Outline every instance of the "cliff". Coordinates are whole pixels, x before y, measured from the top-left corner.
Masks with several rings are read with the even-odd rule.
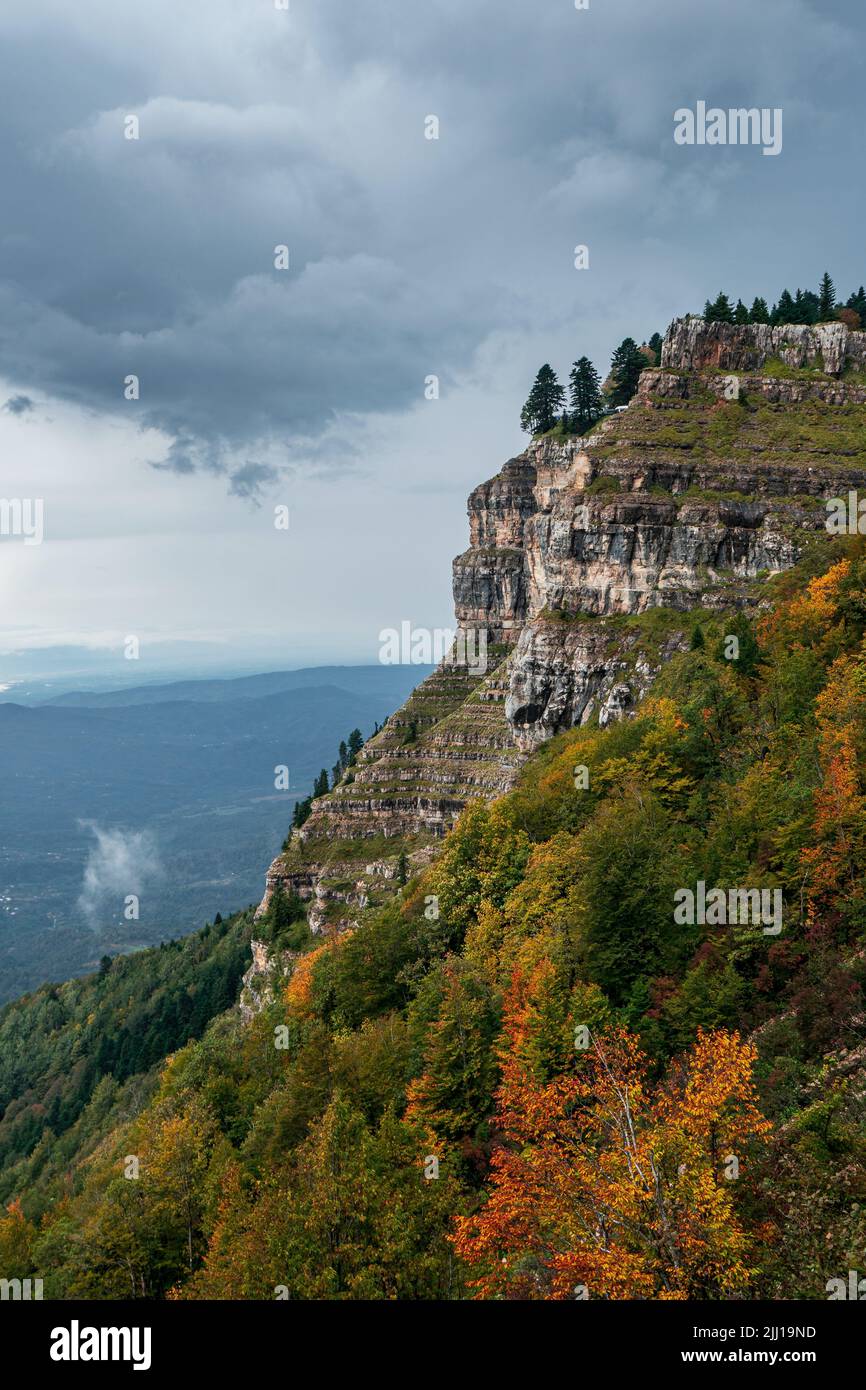
[[[460,631],[487,639],[488,665],[483,675],[458,662],[442,664],[364,749],[358,765],[336,790],[315,802],[312,816],[269,870],[262,912],[277,880],[311,900],[310,924],[315,931],[349,926],[363,908],[395,892],[397,855],[404,850],[413,868],[427,861],[470,797],[500,795],[512,785],[524,757],[544,740],[574,725],[625,717],[645,694],[666,658],[688,645],[697,614],[760,606],[766,577],[794,565],[825,527],[825,499],[866,487],[866,335],[837,322],[814,327],[719,324],[693,318],[674,321],[665,338],[659,368],[645,370],[629,408],[606,419],[586,438],[541,437],[469,496],[469,548],[453,562],[455,612]]]

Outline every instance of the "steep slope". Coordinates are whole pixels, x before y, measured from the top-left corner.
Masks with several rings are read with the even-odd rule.
[[[256,925],[241,919],[177,946],[112,963],[104,977],[41,992],[0,1014],[0,1033],[27,1055],[1,1076],[0,1191],[18,1199],[0,1219],[0,1267],[11,1277],[44,1276],[49,1296],[339,1299],[572,1298],[577,1284],[593,1299],[822,1298],[860,1264],[866,1225],[866,539],[827,534],[824,500],[864,486],[863,338],[835,327],[779,331],[673,324],[659,369],[645,372],[632,405],[585,439],[541,438],[470,498],[471,548],[454,565],[460,629],[488,636],[488,671],[443,663],[369,744],[276,860]],[[255,936],[240,1005],[215,1016],[244,961],[248,932]],[[678,913],[677,903],[701,892],[722,898],[726,914]],[[309,928],[276,885],[298,890],[308,902]],[[158,1028],[173,1053],[157,1068]]]
[[[866,335],[836,322],[815,327],[709,324],[696,318],[674,321],[665,337],[660,367],[643,372],[636,398],[585,438],[542,437],[469,497],[470,545],[453,566],[455,615],[469,653],[488,650],[488,673],[475,675],[455,657],[427,679],[367,746],[352,779],[315,802],[312,817],[268,871],[262,914],[277,883],[313,901],[310,922],[315,931],[354,923],[358,910],[394,892],[400,853],[419,868],[470,798],[498,796],[512,785],[525,754],[562,730],[596,720],[602,725],[633,712],[673,653],[687,649],[696,614],[750,611],[764,603],[764,578],[791,567],[825,531],[825,500],[866,486]]]
[[[565,730],[525,757],[510,793],[467,805],[430,866],[409,878],[399,898],[360,912],[356,930],[314,935],[297,931],[248,1012],[229,1009],[197,1034],[237,964],[250,925],[238,920],[213,947],[213,934],[113,963],[103,978],[43,991],[0,1014],[1,1041],[22,1046],[22,1071],[10,1074],[0,1135],[11,1147],[2,1189],[19,1200],[0,1216],[0,1266],[8,1277],[43,1277],[47,1297],[229,1299],[574,1299],[576,1281],[594,1299],[822,1298],[860,1266],[866,1223],[866,540],[820,536],[797,566],[766,581],[761,613],[738,627],[749,661],[725,658],[726,611],[700,613],[695,646],[672,655],[634,717]],[[680,893],[702,881],[724,895],[779,894],[781,931],[767,933],[756,918],[682,920],[673,909]],[[191,1042],[136,1079],[129,1067],[148,1068],[158,1021],[170,1046]],[[214,969],[212,996],[197,973]]]

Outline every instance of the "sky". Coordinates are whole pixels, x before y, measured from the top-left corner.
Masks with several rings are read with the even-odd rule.
[[[519,410],[540,364],[548,360],[562,377],[583,353],[603,372],[624,335],[641,341],[723,289],[745,300],[814,285],[828,268],[843,299],[866,278],[863,238],[861,2],[638,0],[378,0],[152,0],[142,7],[101,0],[4,0],[0,16],[0,498],[43,500],[43,543],[0,534],[0,675],[75,649],[123,670],[127,638],[137,637],[136,680],[156,675],[168,661],[227,670],[377,661],[383,628],[451,626],[450,562],[467,544],[466,495],[526,445]],[[707,106],[782,109],[783,149],[769,158],[757,147],[675,143],[675,110]],[[589,268],[575,269],[575,246],[588,247]],[[275,527],[275,508],[288,508],[288,529]]]

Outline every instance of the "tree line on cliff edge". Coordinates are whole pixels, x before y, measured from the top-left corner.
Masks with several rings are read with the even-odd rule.
[[[606,414],[627,405],[636,392],[641,370],[660,364],[662,337],[656,333],[639,346],[633,338],[627,336],[613,352],[608,375],[604,383],[589,357],[582,356],[572,364],[567,391],[548,362],[538,372],[520,416],[521,428],[536,437],[558,427],[562,433],[584,435]],[[771,308],[763,297],[755,297],[750,309],[739,297],[734,305],[727,294],[721,290],[714,301],[706,300],[702,316],[706,321],[735,324],[808,325],[839,320],[856,331],[866,322],[866,291],[863,286],[851,294],[844,305],[837,302],[835,283],[826,271],[816,291],[797,289],[793,296],[786,287]]]

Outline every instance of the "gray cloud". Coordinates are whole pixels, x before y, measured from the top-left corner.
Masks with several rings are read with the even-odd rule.
[[[271,465],[249,462],[234,470],[230,477],[229,486],[229,492],[233,495],[256,502],[258,501],[263,487],[267,484],[275,481],[279,475],[277,469]]]
[[[21,416],[31,411],[35,408],[34,403],[31,398],[24,394],[16,394],[8,399],[3,406],[4,411],[15,416]]]
[[[90,0],[86,16],[57,0],[34,9],[26,0],[7,0],[0,23],[12,124],[0,148],[4,277],[0,285],[0,372],[24,392],[34,388],[100,412],[122,413],[168,436],[165,454],[147,459],[165,473],[224,472],[236,496],[254,497],[294,464],[345,470],[351,450],[330,445],[355,417],[403,410],[420,400],[428,373],[453,382],[499,332],[572,331],[577,349],[604,357],[624,331],[646,336],[723,284],[743,296],[817,279],[827,263],[844,289],[863,279],[857,216],[820,221],[822,244],[816,245],[815,206],[856,196],[861,84],[856,72],[864,16],[855,3],[818,7],[803,0],[731,0],[723,7],[698,7],[688,0],[593,0],[589,11],[510,0],[439,0],[433,5],[294,2],[289,15],[233,0],[178,6],[159,0],[117,25],[113,2]],[[685,150],[672,144],[673,111],[697,99],[785,107],[785,150],[778,161],[749,150]],[[590,244],[592,273],[582,278],[571,266],[574,243]],[[439,141],[423,140],[423,118],[433,112],[442,122]],[[140,400],[124,401],[123,380],[130,372],[141,378]],[[290,269],[274,269],[274,246],[290,246]],[[140,139],[123,138],[128,114],[139,120]]]

